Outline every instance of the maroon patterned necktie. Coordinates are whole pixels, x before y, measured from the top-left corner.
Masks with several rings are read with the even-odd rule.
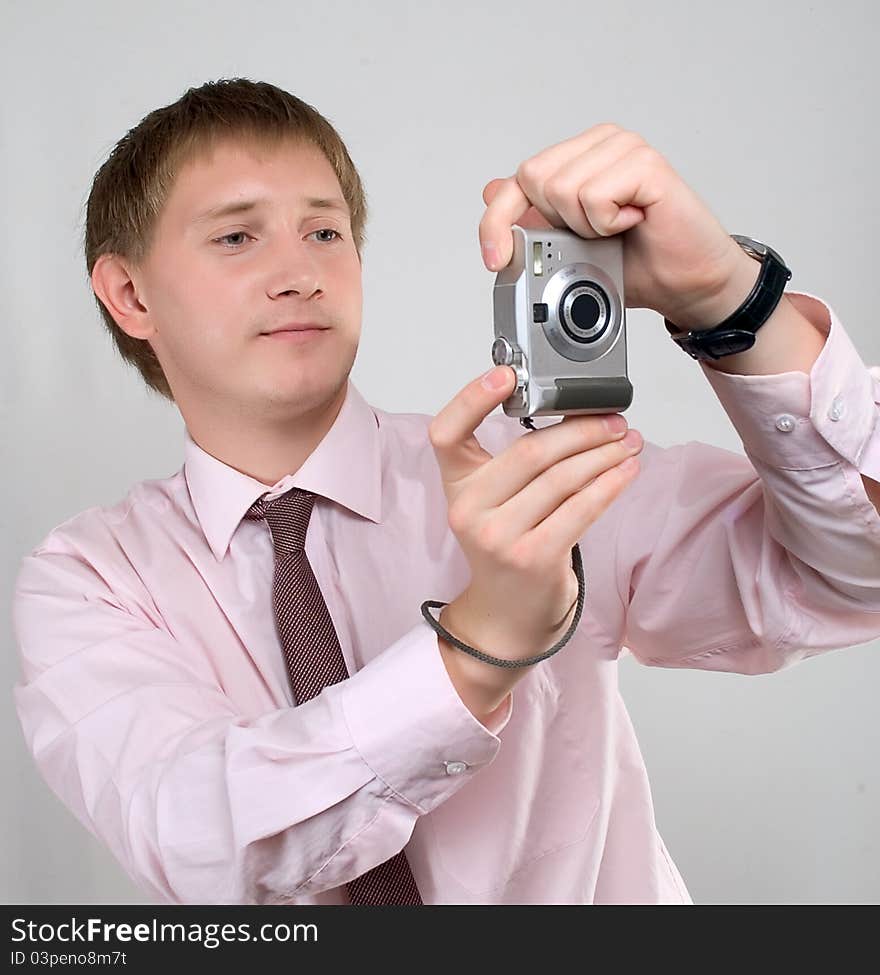
[[[349,675],[331,617],[305,552],[306,534],[316,495],[298,488],[294,488],[270,502],[258,499],[244,516],[249,519],[266,519],[272,535],[275,555],[273,590],[273,604],[277,629],[284,653],[296,704],[303,703],[320,693],[324,687],[346,679]],[[423,903],[403,850],[346,885],[351,905],[419,905]]]

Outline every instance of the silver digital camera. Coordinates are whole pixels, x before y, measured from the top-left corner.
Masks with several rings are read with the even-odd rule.
[[[534,416],[622,412],[632,403],[633,390],[627,372],[622,240],[620,235],[588,240],[566,229],[530,229],[512,226],[514,245],[511,261],[497,273],[493,291],[494,331],[495,337],[491,352],[494,365],[510,365],[518,376],[515,390],[502,404],[504,412],[531,427],[527,417]]]

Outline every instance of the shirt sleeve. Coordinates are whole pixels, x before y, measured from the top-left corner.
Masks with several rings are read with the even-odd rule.
[[[36,550],[23,560],[14,589],[12,618],[23,671],[13,696],[27,744],[47,785],[93,835],[106,844],[133,880],[164,903],[277,904],[344,884],[397,853],[407,843],[418,817],[441,804],[493,760],[501,744],[496,734],[509,722],[512,701],[489,730],[461,702],[439,654],[436,634],[423,620],[355,674],[300,705],[255,716],[240,715],[218,678],[207,675],[173,636],[127,608],[81,553]]]
[[[798,292],[816,303],[809,313],[827,338],[812,371],[760,376],[731,375],[701,366],[740,436],[746,456],[695,441],[665,449],[646,443],[640,474],[620,500],[625,505],[617,553],[617,583],[626,607],[624,644],[643,664],[756,674],[772,672],[818,653],[863,644],[880,637],[880,518],[865,491],[860,475],[880,476],[879,380],[863,363],[833,310],[818,298]]]

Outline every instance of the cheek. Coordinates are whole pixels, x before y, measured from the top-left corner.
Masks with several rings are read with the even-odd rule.
[[[218,302],[215,294],[213,304],[207,295],[202,299],[194,289],[185,296],[179,295],[165,303],[163,325],[159,324],[159,334],[163,349],[190,373],[205,373],[213,371],[217,364],[233,360],[241,355],[241,344],[246,328],[230,303]]]
[[[345,304],[350,313],[355,314],[360,312],[363,297],[362,290],[362,269],[355,252],[350,263],[341,278],[340,284],[345,296]]]
[[[362,284],[359,272],[350,282],[347,293],[348,295],[348,305],[350,313],[359,317],[361,309],[363,296],[362,295]]]
[[[223,356],[224,348],[240,340],[249,333],[250,321],[248,303],[241,293],[242,289],[234,287],[230,278],[216,280],[193,274],[188,280],[187,287],[182,289],[178,285],[171,310],[176,324],[175,331],[181,343],[194,351],[212,358]]]

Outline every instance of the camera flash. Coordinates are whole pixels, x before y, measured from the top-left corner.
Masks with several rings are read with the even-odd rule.
[[[539,241],[535,241],[533,244],[533,274],[536,276],[542,276],[543,272],[543,242]]]

